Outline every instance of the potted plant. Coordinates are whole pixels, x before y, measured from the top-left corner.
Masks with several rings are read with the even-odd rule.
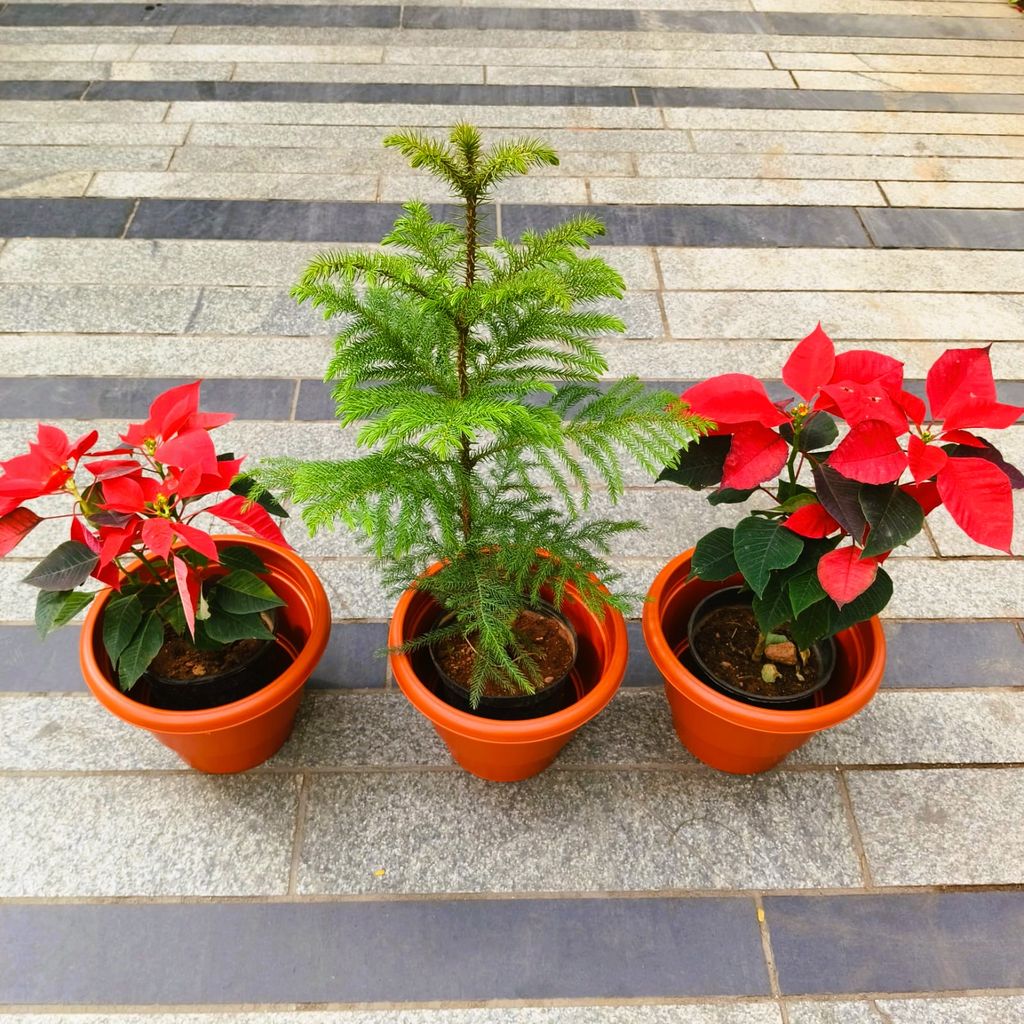
[[[624,282],[602,259],[579,255],[603,226],[582,216],[541,233],[483,243],[485,203],[500,181],[558,160],[551,148],[531,139],[503,141],[486,150],[476,127],[458,123],[444,141],[405,131],[384,141],[443,180],[462,204],[462,226],[435,220],[425,204],[409,203],[378,251],[325,253],[312,262],[292,295],[343,321],[328,372],[342,425],[361,423],[357,444],[368,451],[346,462],[274,461],[260,468],[256,477],[298,503],[311,530],[339,521],[364,532],[387,585],[400,594],[389,632],[391,667],[401,689],[437,729],[462,767],[488,780],[521,780],[545,768],[576,729],[606,706],[623,678],[627,653],[621,598],[603,586],[617,579],[605,557],[613,538],[638,524],[584,517],[592,489],[588,465],[616,500],[623,490],[621,455],[627,453],[652,474],[695,434],[696,418],[674,412],[675,396],[647,391],[634,377],[603,386],[599,380],[607,365],[593,339],[625,330],[621,321],[595,304],[622,297]]]
[[[682,397],[690,408],[718,425],[660,475],[694,489],[718,486],[708,499],[714,505],[758,500],[734,528],[716,527],[659,572],[643,614],[644,638],[665,680],[676,731],[693,754],[710,765],[730,772],[749,773],[768,769],[816,732],[845,720],[863,707],[880,685],[885,662],[885,641],[878,617],[894,591],[883,564],[893,548],[907,543],[922,529],[926,515],[942,504],[967,535],[980,543],[1009,552],[1013,522],[1012,487],[1024,487],[1024,479],[975,428],[1009,427],[1024,410],[998,402],[987,348],[948,350],[931,367],[925,383],[931,415],[922,399],[904,389],[902,362],[872,351],[851,351],[838,355],[820,324],[791,354],[782,371],[783,382],[800,398],[773,402],[758,379],[737,373],[714,377],[687,390]]]
[[[153,400],[146,423],[130,425],[113,450],[98,451],[96,430],[72,442],[56,427],[41,424],[28,452],[0,464],[0,556],[6,555],[45,519],[67,519],[70,535],[28,573],[24,581],[38,589],[35,622],[43,637],[89,606],[80,641],[81,669],[91,692],[115,715],[152,733],[194,767],[207,772],[236,772],[256,766],[276,751],[290,733],[302,688],[326,646],[331,617],[324,589],[310,568],[291,550],[270,513],[286,514],[268,493],[250,501],[251,480],[239,472],[243,459],[216,452],[210,431],[234,417],[199,411],[199,381],[172,388]],[[59,515],[39,515],[23,502],[58,494],[66,496],[70,510]],[[245,535],[211,535],[194,522],[201,513],[213,516]],[[79,589],[91,579],[104,586],[98,593]],[[227,494],[211,505],[203,499]]]

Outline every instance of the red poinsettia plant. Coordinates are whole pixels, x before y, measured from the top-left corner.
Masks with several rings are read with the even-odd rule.
[[[710,434],[680,453],[679,462],[660,476],[697,489],[718,486],[708,499],[714,504],[741,502],[762,493],[771,504],[748,515],[734,527],[713,529],[697,543],[692,562],[692,575],[705,580],[723,580],[739,573],[753,593],[753,610],[764,635],[785,627],[801,649],[881,612],[892,595],[892,581],[881,566],[889,554],[921,531],[926,515],[942,504],[970,539],[1009,552],[1013,526],[1012,488],[1024,487],[1024,478],[976,428],[1006,428],[1017,421],[1024,409],[998,402],[988,348],[948,349],[926,374],[927,403],[905,389],[902,362],[868,349],[838,354],[820,325],[793,350],[782,371],[782,381],[800,397],[773,402],[759,379],[741,374],[718,375],[688,389],[681,397],[691,410],[717,424]]]
[[[92,578],[115,592],[103,612],[103,642],[122,689],[129,690],[153,661],[169,635],[186,636],[201,650],[219,649],[241,639],[270,638],[269,612],[283,603],[257,574],[266,570],[261,560],[243,545],[218,546],[208,532],[193,523],[199,514],[213,515],[239,532],[289,546],[271,515],[287,514],[269,494],[250,501],[251,479],[239,472],[244,459],[217,453],[209,432],[234,418],[232,414],[201,412],[200,381],[170,388],[153,401],[146,422],[129,426],[113,450],[96,450],[99,434],[94,430],[71,442],[59,428],[41,424],[28,452],[0,463],[0,557],[9,553],[45,519],[68,519],[70,536],[33,568],[24,581],[39,589],[35,614],[37,628],[43,636],[71,620],[96,594],[77,589]],[[40,515],[23,502],[55,494],[67,495],[71,510],[58,515]],[[226,492],[228,496],[210,505],[203,500]],[[207,573],[212,565],[223,565],[223,572]]]

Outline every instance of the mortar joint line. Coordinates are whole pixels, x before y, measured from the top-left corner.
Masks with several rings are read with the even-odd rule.
[[[782,997],[781,987],[779,982],[777,966],[771,940],[770,928],[767,920],[762,893],[757,891],[753,896],[762,948],[772,998],[776,1001],[782,1020],[782,1024],[790,1024],[788,1010]]]
[[[881,1007],[876,999],[870,999],[868,1002],[872,1010],[879,1018],[882,1024],[895,1024],[894,1020],[890,1013]]]
[[[134,201],[122,230],[118,236],[119,241],[125,239],[129,230],[133,222],[141,202],[141,198],[136,198]]]
[[[859,825],[856,818],[846,775],[843,769],[837,767],[838,788],[849,828],[855,853],[858,860],[863,883],[867,890],[872,890],[875,886]]]
[[[305,836],[308,811],[309,790],[311,785],[311,778],[308,773],[304,772],[298,774],[298,794],[296,806],[296,817],[289,868],[287,891],[288,896],[297,896],[297,880],[302,848]]]

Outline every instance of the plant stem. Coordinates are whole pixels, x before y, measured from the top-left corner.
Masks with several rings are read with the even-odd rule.
[[[470,440],[464,436],[460,445],[459,457],[462,474],[460,511],[461,525],[464,539],[468,541],[472,530],[472,520],[470,490],[470,479],[474,465]],[[467,290],[471,289],[475,281],[477,241],[477,201],[475,195],[465,195],[466,262],[464,283]],[[457,371],[460,397],[465,398],[469,388],[467,364],[467,355],[470,327],[465,321],[464,316],[460,313],[457,319]],[[467,159],[467,178],[474,176],[474,168]]]

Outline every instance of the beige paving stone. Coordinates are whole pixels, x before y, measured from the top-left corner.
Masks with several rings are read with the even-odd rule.
[[[174,28],[155,28],[139,26],[49,26],[45,27],[0,27],[0,45],[85,45],[89,44],[107,46],[114,44],[128,44],[141,42],[160,43],[170,42],[176,32]]]
[[[585,204],[588,198],[586,185],[583,179],[554,177],[515,178],[501,184],[501,196],[503,201],[510,202]],[[384,175],[380,183],[379,200],[383,202],[403,202],[412,197],[428,202],[445,202],[451,199],[450,189],[443,183],[420,175]]]
[[[372,201],[377,197],[377,177],[373,175],[249,174],[234,174],[158,172],[104,172],[96,174],[87,193],[94,196],[127,197],[145,196],[171,198],[270,199]]]
[[[589,188],[594,203],[700,204],[717,204],[759,205],[872,206],[886,205],[874,182],[814,181],[781,178],[772,180],[735,178],[724,181],[713,178],[643,178],[625,179],[603,178],[593,180]]]
[[[969,16],[983,18],[1001,18],[1012,17],[1013,10],[996,3],[975,2],[971,4],[968,15],[959,0],[947,0],[936,2],[928,0],[852,0],[848,3],[844,0],[751,0],[754,10],[784,12],[915,16],[932,18]]]
[[[92,177],[92,171],[77,171],[38,175],[28,171],[10,173],[0,172],[0,197],[8,198],[21,197],[64,197],[84,195]]]
[[[311,64],[367,64],[380,63],[383,51],[380,46],[326,46],[320,45],[304,46],[267,44],[260,46],[224,44],[186,43],[171,45],[139,45],[134,53],[133,60],[144,62],[212,62],[273,64],[288,63]]]
[[[390,45],[384,49],[384,62],[406,65],[423,65],[478,64],[491,66],[561,68],[572,66],[585,68],[607,63],[606,50],[564,46],[559,47],[536,48],[521,46],[510,48],[470,46],[451,47]],[[643,50],[630,49],[618,52],[615,65],[622,68],[645,68],[770,69],[772,65],[766,54],[756,50],[730,51],[702,50],[673,50],[665,49]]]
[[[1000,75],[934,74],[895,73],[872,71],[866,71],[860,74],[826,71],[794,71],[793,75],[801,89],[833,89],[892,90],[953,93],[1018,94],[1024,86],[1024,76]]]
[[[121,124],[84,123],[76,124],[63,122],[50,124],[34,123],[0,123],[0,144],[10,146],[56,145],[61,146],[117,146],[121,145],[156,146],[176,146],[184,142],[190,126],[186,124],[125,123]]]
[[[869,71],[927,73],[937,73],[945,75],[974,74],[994,76],[1010,76],[1024,74],[1024,58],[1002,57],[958,57],[946,55],[857,53],[805,53],[769,51],[773,63],[780,68],[810,71]]]
[[[162,102],[132,101],[95,101],[84,103],[69,101],[21,101],[0,101],[0,122],[27,122],[34,125],[44,124],[48,122],[91,122],[110,123],[125,122],[136,123],[159,122],[163,120],[168,111],[169,104]]]
[[[908,182],[882,181],[878,183],[892,206],[912,206],[999,209],[1024,209],[1024,183],[1014,183]]]
[[[483,84],[485,80],[484,69],[480,66],[413,67],[409,66],[366,64],[276,63],[238,63],[232,78],[237,81],[278,82],[407,83],[434,83]]]
[[[286,892],[298,786],[294,777],[204,776],[197,774],[133,777],[129,786],[118,776],[0,778],[0,803],[6,823],[5,855],[0,862],[0,892],[6,897],[64,897],[191,895],[227,896],[262,895]],[[232,857],[222,856],[226,847],[235,851]]]
[[[109,63],[29,62],[11,63],[0,61],[0,80],[22,80],[89,81],[109,78]]]
[[[1024,876],[1024,769],[979,769],[911,770],[896,772],[847,773],[847,782],[872,877],[878,885],[929,885],[1020,884]]]
[[[347,777],[318,776],[313,783],[298,883],[302,893],[630,891],[640,889],[855,885],[858,873],[834,778],[825,773],[781,773],[754,781],[696,772],[549,771],[524,783],[497,787],[459,772],[360,774]],[[586,842],[600,821],[603,835],[610,829],[620,838],[609,845]],[[717,852],[725,842],[737,856],[723,859]],[[459,827],[471,807],[474,829]]]
[[[1024,292],[1024,282],[1002,252],[971,251],[797,249],[687,248],[657,248],[665,289],[769,291],[996,292]],[[6,259],[17,258],[18,249]],[[934,348],[936,358],[942,346]],[[0,272],[5,260],[0,257]]]
[[[1024,160],[985,158],[933,158],[922,156],[860,156],[848,155],[778,154],[769,152],[756,154],[640,154],[635,159],[639,176],[686,178],[690,176],[698,177],[783,179],[865,180],[894,179],[912,181],[982,181],[1017,182],[1024,179]]]
[[[103,48],[104,55],[101,59],[96,55],[99,48],[94,43],[78,44],[36,44],[27,43],[20,45],[0,44],[0,63],[6,65],[12,63],[65,62],[91,62],[99,60],[127,59],[136,48],[133,44],[116,44]]]
[[[777,158],[797,154],[862,154],[874,156],[965,157],[970,158],[995,157],[1024,157],[1024,135],[966,135],[946,134],[826,132],[698,130],[691,133],[696,149],[706,153],[750,153],[767,154]]]
[[[161,147],[140,145],[108,147],[103,146],[19,145],[15,146],[0,146],[0,166],[7,172],[29,172],[85,170],[90,172],[104,169],[121,170],[162,170],[166,168],[174,151],[172,147]]]
[[[234,66],[226,63],[156,62],[150,63],[132,60],[114,62],[110,65],[109,78],[113,80],[156,81],[178,80],[183,81],[226,81],[231,79]]]
[[[769,131],[872,132],[928,134],[1016,135],[1020,133],[1020,114],[930,113],[891,111],[758,110],[690,108],[666,108],[664,112],[666,125],[671,128],[716,129]]]
[[[956,524],[945,508],[935,510],[929,517],[929,527],[941,555],[949,557],[994,557],[1001,553],[971,540]],[[1012,553],[1016,555],[1024,555],[1024,491],[1016,490],[1013,494],[1014,502],[1013,535],[1011,546]],[[998,448],[1001,439],[998,433],[993,433],[990,439]]]
[[[665,304],[671,331],[675,337],[701,338],[707,335],[722,337],[801,337],[820,319],[831,336],[842,338],[873,338],[898,340],[943,338],[950,341],[1024,340],[1024,320],[1021,316],[1022,300],[1016,295],[926,294],[878,294],[867,292],[784,292],[752,296],[737,292],[665,292]]]
[[[824,1002],[802,1001],[788,1003],[789,1024],[893,1024],[998,1024],[1017,1024],[1024,1019],[1024,998],[1017,996],[998,996],[989,996],[926,998],[874,999],[872,1003],[847,1001]]]
[[[652,108],[523,107],[430,105],[377,105],[371,104],[174,102],[167,116],[167,120],[221,123],[375,125],[392,130],[396,124],[411,127],[447,127],[456,118],[468,119],[481,128],[508,127],[539,129],[549,127],[605,127],[658,128],[662,126],[660,112]],[[4,115],[7,105],[0,104],[0,120]]]
[[[614,65],[592,67],[556,66],[542,68],[534,66],[521,67],[488,65],[486,79],[489,84],[537,84],[599,86],[697,87],[707,86],[708,78],[705,70],[697,68],[678,69],[621,67]],[[740,70],[720,69],[714,74],[715,88],[756,88],[795,89],[792,77],[786,71],[764,70]]]

